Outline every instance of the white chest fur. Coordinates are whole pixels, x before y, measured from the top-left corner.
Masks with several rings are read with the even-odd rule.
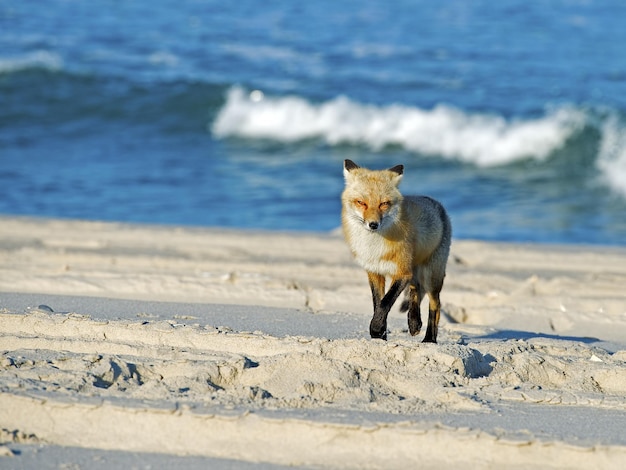
[[[388,259],[383,259],[388,257],[389,248],[383,237],[379,233],[367,231],[361,227],[355,228],[354,226],[351,235],[349,239],[351,248],[355,256],[357,263],[367,271],[377,273],[386,276],[391,276],[397,272],[397,267],[396,263]]]

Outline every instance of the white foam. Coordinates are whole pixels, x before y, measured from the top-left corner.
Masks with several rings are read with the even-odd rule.
[[[63,61],[59,55],[43,50],[39,50],[27,54],[21,57],[0,59],[0,73],[9,73],[34,67],[45,68],[51,70],[58,70],[63,66]]]
[[[602,137],[598,157],[596,163],[602,174],[605,181],[614,191],[626,198],[626,127],[616,114],[612,114],[604,122],[602,128]]]
[[[469,113],[450,106],[440,105],[431,110],[400,105],[376,106],[358,103],[342,96],[317,105],[297,96],[274,98],[254,92],[249,93],[239,87],[233,87],[228,92],[226,103],[220,111],[212,127],[215,137],[239,136],[249,138],[262,138],[290,142],[311,138],[319,138],[331,145],[344,143],[366,145],[376,150],[392,145],[397,145],[414,152],[461,160],[482,166],[499,165],[526,158],[543,159],[565,144],[569,137],[584,126],[586,119],[584,112],[570,107],[558,108],[537,119],[521,120],[507,120],[500,116],[491,114]]]

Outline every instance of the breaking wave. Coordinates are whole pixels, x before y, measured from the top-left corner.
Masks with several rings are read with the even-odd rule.
[[[321,139],[331,145],[344,144],[365,145],[377,151],[387,146],[397,146],[422,154],[441,156],[483,166],[501,165],[527,158],[544,159],[561,147],[586,125],[586,112],[570,107],[562,107],[549,111],[545,116],[535,119],[508,119],[494,114],[468,113],[452,106],[440,105],[430,110],[400,105],[377,106],[358,103],[342,96],[319,104],[314,104],[300,97],[266,97],[258,89],[249,93],[238,86],[228,90],[226,102],[213,124],[212,131],[216,137],[236,136],[250,138],[259,138],[290,142],[313,138]]]
[[[378,152],[388,146],[399,146],[411,152],[453,159],[483,167],[505,165],[526,159],[545,160],[559,150],[575,151],[578,144],[576,138],[587,134],[596,136],[590,147],[596,153],[589,158],[602,181],[616,193],[626,198],[626,122],[623,115],[614,109],[591,110],[568,106],[557,107],[547,111],[543,117],[524,119],[506,119],[498,114],[470,113],[451,106],[439,105],[430,110],[401,105],[377,106],[359,103],[342,96],[316,105],[299,96],[268,97],[258,90],[249,92],[236,85],[228,90],[225,102],[212,125],[213,135],[218,138],[233,137],[268,139],[289,143],[307,139],[320,139],[330,145],[349,144],[366,146]]]
[[[602,128],[602,137],[597,161],[597,165],[602,174],[604,179],[611,189],[626,199],[626,125],[620,120],[618,115],[613,113],[604,122]]]

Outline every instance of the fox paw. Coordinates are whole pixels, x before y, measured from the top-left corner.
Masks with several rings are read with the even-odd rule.
[[[385,326],[383,329],[379,331],[372,328],[370,328],[370,335],[372,339],[381,339],[385,341],[387,340],[387,330]]]
[[[387,333],[385,330],[385,332],[379,335],[377,334],[371,334],[371,338],[374,339],[380,339],[384,341],[387,341]]]
[[[409,332],[411,336],[415,336],[420,333],[422,325],[421,321],[413,321],[409,320]]]
[[[422,343],[437,343],[437,342],[436,338],[432,336],[426,335],[427,336],[423,339]]]

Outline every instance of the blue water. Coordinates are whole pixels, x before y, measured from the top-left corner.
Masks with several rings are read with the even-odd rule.
[[[339,225],[342,160],[348,158],[375,169],[405,164],[404,192],[426,194],[441,200],[449,209],[456,238],[626,245],[626,3],[594,0],[511,1],[295,1],[51,0],[0,0],[0,213],[54,217],[283,230],[330,231]]]

